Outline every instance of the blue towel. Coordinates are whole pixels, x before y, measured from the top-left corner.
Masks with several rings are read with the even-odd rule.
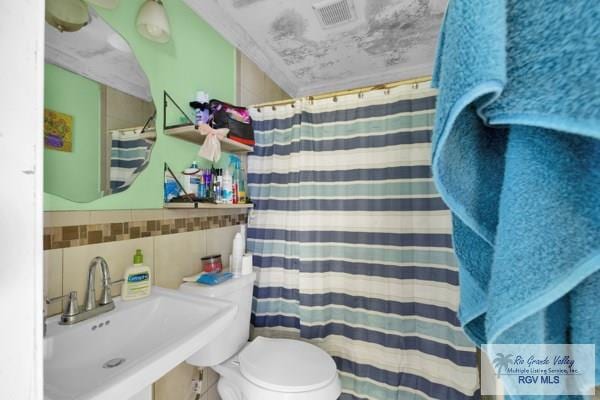
[[[440,192],[453,213],[454,245],[460,265],[461,300],[459,317],[467,334],[476,344],[489,343],[596,343],[596,381],[600,382],[600,175],[600,0],[567,1],[563,0],[450,0],[439,40],[433,83],[439,90],[433,146],[433,175]]]

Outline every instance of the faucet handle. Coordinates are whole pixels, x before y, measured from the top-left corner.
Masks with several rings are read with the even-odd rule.
[[[112,286],[117,284],[121,284],[124,283],[124,279],[120,279],[116,281],[112,281],[108,279],[102,293],[101,300],[99,301],[99,305],[105,305],[113,302],[112,295]]]
[[[63,295],[50,298],[46,297],[44,300],[45,304],[49,305],[63,299],[64,298],[68,296],[68,294],[64,295]]]
[[[78,296],[76,291],[70,291],[69,293],[64,295],[51,298],[46,298],[45,301],[46,304],[51,304],[65,298],[69,298],[63,310],[63,316],[70,316],[77,315],[79,312]]]
[[[63,316],[73,316],[79,314],[79,306],[77,292],[75,291],[71,291],[68,295],[68,301],[64,309]]]

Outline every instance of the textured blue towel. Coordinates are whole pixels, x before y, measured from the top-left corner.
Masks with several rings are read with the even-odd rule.
[[[454,215],[454,246],[460,262],[461,303],[459,317],[467,334],[477,343],[596,343],[596,380],[600,382],[600,165],[600,0],[567,1],[563,0],[450,0],[439,40],[434,84],[439,90],[433,146],[433,173],[438,188]]]

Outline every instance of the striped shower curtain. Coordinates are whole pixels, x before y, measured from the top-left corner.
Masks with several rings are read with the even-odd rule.
[[[478,398],[478,379],[475,349],[462,332],[456,314],[458,302],[458,273],[451,243],[451,221],[449,213],[433,185],[430,168],[430,141],[436,93],[428,88],[397,87],[389,90],[315,101],[299,100],[294,105],[251,110],[255,122],[256,146],[249,158],[249,193],[255,206],[249,218],[248,243],[258,275],[254,290],[252,322],[254,336],[289,337],[308,341],[326,350],[336,361],[343,387],[342,399],[398,400],[403,399],[441,399],[446,400]]]
[[[141,128],[134,130],[125,130],[127,131],[115,130],[110,132],[111,143],[110,166],[110,187],[111,193],[118,193],[127,189],[135,180],[140,173],[145,169],[149,162],[151,152],[155,138],[148,138],[139,133]]]

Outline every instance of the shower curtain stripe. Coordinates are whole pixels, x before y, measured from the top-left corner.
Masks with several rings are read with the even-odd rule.
[[[321,110],[317,109],[325,102],[316,102],[317,107],[311,107],[306,101],[302,113],[289,113],[288,115],[274,116],[268,119],[253,118],[253,125],[255,129],[264,132],[275,129],[289,130],[293,125],[320,124],[332,123],[343,127],[345,123],[352,121],[354,122],[363,119],[373,120],[379,117],[387,119],[393,116],[404,116],[409,117],[416,112],[423,111],[431,114],[435,112],[435,97],[430,90],[429,93],[421,97],[416,96],[392,102],[383,102],[374,98],[373,104],[357,105],[341,104],[332,110],[329,106]],[[265,108],[265,114],[270,112]],[[371,102],[368,98],[365,103]],[[430,120],[430,124],[434,123]]]
[[[422,281],[426,281],[446,283],[454,286],[458,285],[458,275],[457,271],[438,268],[411,266],[402,266],[398,268],[375,264],[361,263],[357,263],[335,260],[333,261],[330,260],[322,262],[309,261],[304,264],[305,268],[302,272],[309,273],[341,273],[353,275],[367,275],[373,277],[412,280],[417,279]],[[259,255],[256,260],[256,265],[260,265],[263,268],[278,268],[284,271],[293,269],[297,263],[293,260],[278,258],[271,258],[279,261],[266,260]],[[279,267],[280,263],[284,263],[283,267]]]
[[[258,240],[281,240],[299,242],[314,242],[318,243],[327,241],[336,242],[361,244],[372,245],[390,245],[394,246],[399,244],[405,246],[431,246],[451,248],[451,235],[447,234],[425,233],[414,233],[410,234],[404,233],[361,232],[333,231],[306,231],[275,229],[268,229],[252,228],[252,237]]]
[[[408,248],[400,249],[389,246],[348,246],[344,244],[336,247],[332,247],[325,244],[308,245],[299,243],[279,241],[267,242],[249,239],[247,244],[254,249],[255,253],[270,256],[290,258],[299,257],[303,260],[313,261],[322,259],[325,252],[330,258],[324,259],[326,261],[332,258],[343,261],[356,260],[387,265],[396,265],[408,263],[424,263],[430,265],[444,265],[444,261],[453,256],[448,251],[430,251],[426,249],[414,248]],[[450,265],[455,266],[454,260]]]
[[[332,139],[341,139],[397,132],[430,131],[432,127],[431,122],[433,113],[430,109],[426,111],[376,118],[372,117],[367,119],[357,120],[342,125],[338,124],[312,124],[304,123],[302,126],[302,134],[300,137],[300,126],[295,126],[289,129],[273,129],[261,131],[264,136],[256,138],[256,147],[262,149],[267,149],[272,146],[288,146],[299,141],[310,142],[328,141]],[[386,127],[383,123],[393,126],[392,130]]]
[[[320,171],[304,169],[301,171],[279,172],[267,172],[255,173],[249,170],[248,177],[248,184],[278,184],[285,185],[289,184],[316,183],[362,182],[366,180],[373,181],[383,181],[403,179],[431,179],[431,168],[427,165],[416,165],[412,166],[400,165],[398,166],[387,166],[379,168],[374,168],[366,169],[356,168],[338,171],[334,170],[324,170]]]
[[[272,199],[264,200],[253,200],[254,205],[257,209],[266,210],[302,211],[315,209],[333,211],[415,211],[446,210],[445,203],[438,197],[435,198],[409,198],[357,199],[342,200],[316,199],[290,200],[276,200]]]
[[[456,317],[455,311],[442,305],[437,305],[415,302],[398,302],[373,298],[367,298],[359,296],[351,296],[338,293],[330,296],[322,295],[303,295],[301,300],[298,290],[279,287],[261,287],[253,291],[257,301],[254,303],[256,308],[253,317],[262,318],[271,325],[279,316],[278,312],[283,313],[287,317],[294,316],[298,314],[285,314],[291,311],[298,313],[301,311],[300,300],[304,302],[303,306],[315,308],[317,314],[321,309],[326,308],[328,312],[333,314],[332,308],[344,308],[346,312],[359,308],[361,313],[355,316],[361,316],[369,325],[376,313],[399,314],[405,317],[411,317],[426,320],[432,320],[438,323],[443,323],[453,327],[459,328],[460,324]],[[259,313],[258,305],[261,300],[261,296],[267,296],[271,303],[269,314]],[[315,317],[307,316],[308,321]],[[295,301],[295,306],[289,303]],[[460,338],[462,344],[465,338]]]
[[[431,130],[391,133],[379,135],[369,135],[354,137],[346,139],[320,140],[305,140],[297,141],[287,145],[276,145],[267,147],[257,146],[254,150],[254,155],[258,157],[285,156],[302,151],[308,151],[319,152],[357,149],[383,147],[404,144],[412,144],[427,143],[431,141]]]
[[[270,198],[280,200],[292,197],[296,198],[302,195],[317,199],[343,199],[352,196],[359,198],[374,196],[381,198],[393,197],[400,198],[422,197],[437,196],[434,186],[428,182],[413,182],[409,183],[401,182],[392,182],[386,181],[382,183],[376,181],[374,182],[359,182],[348,184],[338,184],[332,185],[311,183],[299,185],[278,185],[274,184],[264,185],[257,185],[254,199],[268,199]]]
[[[464,400],[479,398],[475,349],[463,333],[456,315],[458,300],[458,271],[452,247],[450,214],[432,183],[430,165],[431,128],[434,115],[435,92],[429,89],[396,88],[389,93],[373,92],[362,98],[297,102],[296,106],[252,111],[257,146],[249,158],[249,194],[255,206],[249,219],[248,244],[257,272],[252,309],[253,334],[306,340],[322,348],[334,357],[344,389],[341,399],[371,399],[375,400],[424,399]]]
[[[126,190],[140,173],[147,167],[150,157],[150,153],[154,142],[146,139],[140,139],[138,133],[133,132],[111,131],[111,138],[110,177],[110,183],[111,193],[118,193]]]
[[[348,326],[363,328],[387,334],[395,334],[400,335],[405,332],[414,332],[415,337],[431,337],[439,341],[453,346],[458,349],[467,350],[471,349],[471,342],[465,338],[460,328],[445,322],[421,317],[402,316],[401,318],[382,313],[353,310],[353,316],[349,317],[345,315],[349,310],[348,306],[334,306],[322,311],[317,310],[303,321],[303,325],[313,327],[322,326],[331,320],[340,321],[345,318]],[[298,312],[298,306],[290,303],[271,301],[258,301],[254,305],[257,314],[263,315],[265,324],[271,316],[277,316],[281,315],[293,318]],[[368,321],[368,325],[361,324],[363,320]]]

